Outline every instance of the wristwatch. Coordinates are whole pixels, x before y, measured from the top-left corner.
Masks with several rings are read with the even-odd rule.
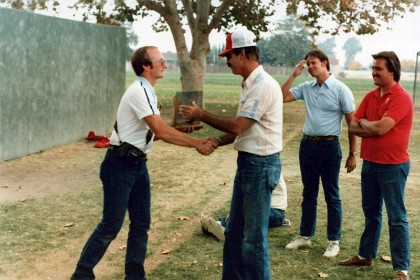
[[[357,152],[349,152],[349,155],[356,157],[357,156]]]

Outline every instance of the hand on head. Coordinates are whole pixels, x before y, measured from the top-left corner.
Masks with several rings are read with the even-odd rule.
[[[295,77],[300,75],[305,67],[306,63],[306,60],[303,60],[299,62],[296,66],[293,72],[293,74]]]

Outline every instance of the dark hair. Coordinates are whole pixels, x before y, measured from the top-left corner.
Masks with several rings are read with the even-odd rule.
[[[330,71],[330,65],[328,57],[323,51],[319,50],[312,50],[308,52],[304,58],[305,60],[309,57],[314,57],[318,58],[321,62],[326,61],[327,61],[327,65],[326,66],[328,71]]]
[[[401,67],[399,59],[395,52],[391,51],[385,51],[375,54],[371,55],[375,60],[379,58],[383,58],[386,62],[386,66],[388,71],[393,73],[394,81],[399,82],[401,74]]]
[[[154,48],[158,48],[154,46],[145,46],[136,50],[133,54],[131,60],[132,67],[137,76],[140,76],[143,72],[144,71],[143,66],[151,66],[152,64],[148,53],[148,49]]]
[[[248,46],[250,47],[237,48],[233,49],[233,53],[234,51],[235,55],[239,55],[242,51],[243,49],[245,52],[245,54],[248,59],[252,59],[253,57],[258,63],[259,61],[260,55],[258,47],[254,46]]]

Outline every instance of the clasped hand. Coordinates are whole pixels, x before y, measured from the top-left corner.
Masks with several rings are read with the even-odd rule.
[[[180,109],[180,111],[183,115],[185,119],[185,120],[190,121],[201,120],[203,109],[201,109],[193,100],[191,106],[187,105],[181,105],[179,109]]]
[[[196,148],[197,151],[201,154],[206,156],[211,154],[217,148],[218,144],[217,140],[213,137],[204,137],[206,138],[202,138],[200,143]]]

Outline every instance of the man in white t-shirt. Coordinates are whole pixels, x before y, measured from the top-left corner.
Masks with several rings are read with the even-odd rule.
[[[214,149],[212,142],[205,139],[194,138],[180,132],[166,124],[160,116],[156,94],[153,88],[157,80],[164,77],[164,70],[168,67],[162,54],[156,47],[146,46],[135,51],[131,60],[132,66],[138,78],[131,84],[122,97],[117,113],[117,119],[111,136],[109,148],[101,165],[100,177],[103,184],[104,198],[103,215],[102,219],[86,243],[82,251],[74,273],[70,279],[95,279],[93,269],[103,256],[112,240],[116,237],[123,224],[126,212],[128,209],[130,222],[127,244],[125,263],[125,280],[137,280],[146,279],[144,268],[150,222],[151,193],[149,176],[146,163],[148,154],[152,148],[153,140],[161,139],[166,142],[187,147],[195,147],[202,155],[209,155]]]

